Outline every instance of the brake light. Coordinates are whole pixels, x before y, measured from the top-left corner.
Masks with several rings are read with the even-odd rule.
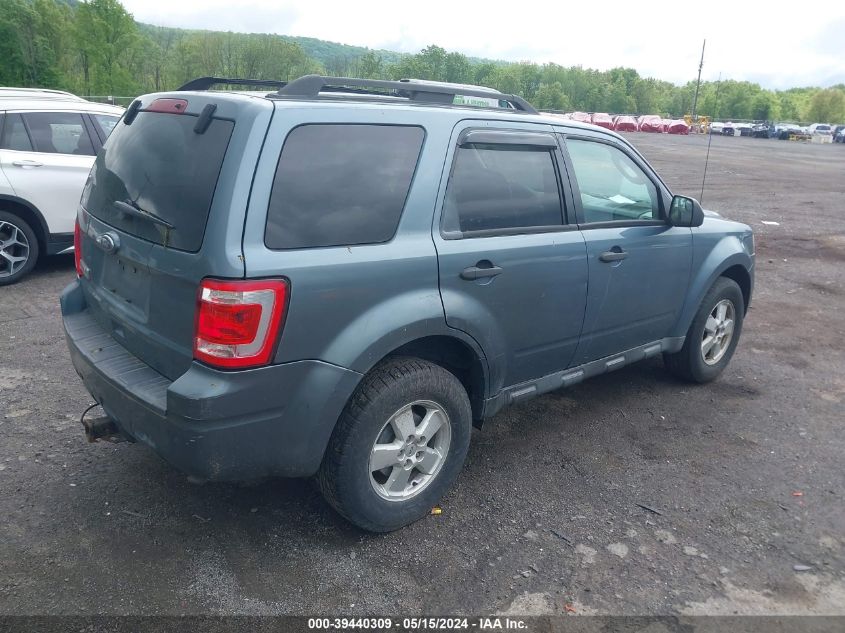
[[[209,365],[224,368],[240,368],[255,367],[268,364],[272,358],[286,314],[289,286],[285,280],[270,280],[230,281],[206,279],[200,283],[194,337],[194,358]]]
[[[84,276],[84,272],[82,262],[82,233],[78,217],[76,218],[74,229],[74,259],[77,276],[80,278]]]
[[[188,105],[188,101],[183,99],[161,98],[154,101],[146,108],[146,112],[157,112],[164,113],[181,114],[185,112]]]

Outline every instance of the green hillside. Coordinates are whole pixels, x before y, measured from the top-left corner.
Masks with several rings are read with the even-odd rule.
[[[387,64],[394,64],[401,60],[405,55],[401,53],[379,49],[371,49],[363,47],[327,41],[309,37],[289,36],[281,36],[286,40],[298,44],[308,56],[320,63],[328,69],[334,64],[341,60],[354,60],[363,56],[367,53],[371,53],[379,57]]]

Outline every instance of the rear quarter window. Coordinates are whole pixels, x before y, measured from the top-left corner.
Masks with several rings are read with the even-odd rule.
[[[99,130],[103,139],[108,138],[120,119],[120,117],[116,115],[101,114],[97,113],[92,113],[91,116]]]
[[[265,233],[265,245],[273,250],[378,243],[389,241],[395,234],[414,174],[424,139],[424,129],[413,126],[339,124],[313,124],[297,127],[288,135],[281,153],[270,198]]]

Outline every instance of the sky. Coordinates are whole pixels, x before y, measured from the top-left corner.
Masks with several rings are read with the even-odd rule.
[[[640,74],[681,84],[696,77],[703,39],[707,40],[702,80],[731,79],[753,81],[772,89],[816,85],[824,87],[845,82],[845,2],[806,0],[784,12],[771,3],[712,0],[706,4],[658,1],[643,2],[608,0],[545,3],[442,0],[123,0],[123,4],[139,22],[187,28],[305,36],[349,44],[413,53],[432,43],[471,56],[510,61],[552,62],[565,66],[577,65],[604,70],[619,66],[635,68]]]

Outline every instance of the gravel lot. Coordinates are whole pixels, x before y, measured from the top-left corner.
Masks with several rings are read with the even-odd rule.
[[[736,357],[720,381],[704,387],[690,386],[668,377],[659,358],[507,410],[474,434],[468,461],[440,516],[429,517],[397,533],[373,537],[351,527],[330,510],[309,480],[272,481],[249,485],[193,485],[140,444],[86,444],[78,417],[91,400],[70,365],[57,306],[59,291],[74,277],[72,257],[51,258],[21,284],[0,290],[0,614],[269,614],[564,613],[567,606],[579,613],[628,614],[740,613],[845,613],[845,343],[845,147],[717,136],[712,144],[704,206],[752,225],[757,233],[757,289]],[[675,190],[699,197],[707,138],[636,134],[629,136]]]

